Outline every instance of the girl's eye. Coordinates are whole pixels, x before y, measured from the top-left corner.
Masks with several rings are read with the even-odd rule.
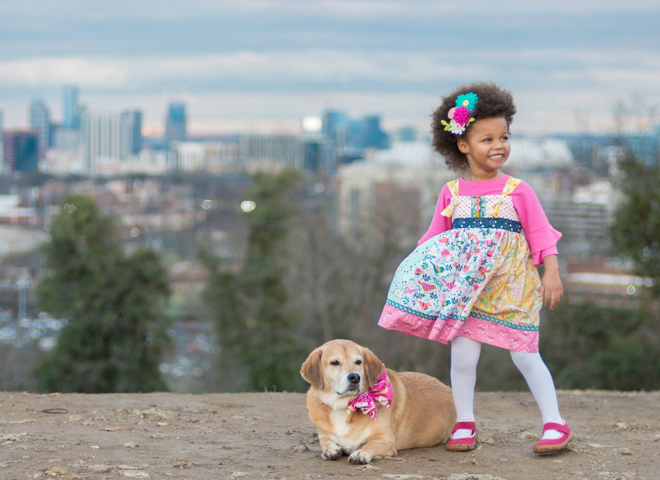
[[[358,360],[354,363],[357,365],[361,365],[362,363],[362,361],[360,360]]]
[[[335,360],[330,362],[331,365],[336,366],[340,365],[340,362],[337,360]]]

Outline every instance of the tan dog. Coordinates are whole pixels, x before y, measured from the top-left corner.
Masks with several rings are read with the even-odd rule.
[[[337,460],[344,452],[352,463],[367,464],[374,458],[396,455],[397,450],[422,447],[430,447],[447,441],[455,423],[456,417],[451,389],[436,379],[425,374],[410,372],[398,373],[390,369],[386,370],[392,385],[393,397],[390,409],[378,404],[376,421],[360,411],[347,412],[347,404],[359,394],[371,388],[385,368],[379,359],[368,349],[348,340],[333,340],[312,351],[302,366],[301,375],[311,385],[306,398],[309,416],[318,431],[323,460]]]

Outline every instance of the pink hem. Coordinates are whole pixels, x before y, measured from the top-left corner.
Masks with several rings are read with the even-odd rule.
[[[470,316],[463,322],[454,319],[440,320],[427,320],[408,313],[403,312],[392,306],[386,304],[379,321],[378,325],[386,329],[399,331],[409,336],[414,336],[440,342],[446,344],[457,336],[461,336],[509,350],[516,351],[534,353],[538,352],[538,344],[539,334],[538,330],[527,331],[498,324],[494,322],[477,318]]]

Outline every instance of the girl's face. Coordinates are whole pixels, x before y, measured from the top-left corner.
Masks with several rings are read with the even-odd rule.
[[[458,149],[466,155],[472,174],[491,174],[498,171],[506,161],[510,153],[509,132],[506,120],[502,117],[494,117],[477,120],[468,127],[465,137],[458,140]]]

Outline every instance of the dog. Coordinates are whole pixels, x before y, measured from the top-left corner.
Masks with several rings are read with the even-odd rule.
[[[318,431],[323,460],[336,460],[344,454],[349,455],[349,462],[357,464],[367,464],[377,457],[395,456],[398,450],[434,446],[447,441],[455,424],[456,418],[451,389],[435,378],[421,373],[409,372],[398,373],[385,367],[372,351],[349,340],[333,340],[313,350],[301,367],[301,377],[311,385],[305,398],[310,419]],[[353,411],[348,409],[351,401],[364,399],[376,384],[379,391],[368,415],[359,410]]]

